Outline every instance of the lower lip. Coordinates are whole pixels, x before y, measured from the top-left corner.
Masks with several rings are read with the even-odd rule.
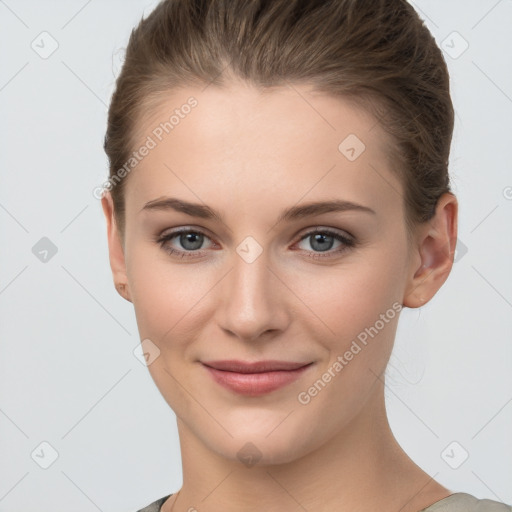
[[[250,396],[259,396],[271,392],[287,385],[298,379],[305,371],[313,365],[313,362],[308,365],[294,370],[287,370],[258,373],[246,374],[219,370],[203,365],[218,384],[237,393]]]

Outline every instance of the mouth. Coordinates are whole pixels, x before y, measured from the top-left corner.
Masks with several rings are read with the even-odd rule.
[[[249,396],[259,396],[281,388],[291,383],[296,380],[314,364],[313,362],[305,363],[278,361],[270,361],[244,362],[236,360],[228,361],[214,361],[202,362],[203,367],[207,370],[215,382],[227,389],[237,393]]]

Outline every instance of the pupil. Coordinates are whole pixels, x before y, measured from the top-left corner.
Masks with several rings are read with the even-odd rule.
[[[328,249],[332,248],[333,237],[328,235],[327,236],[322,234],[315,234],[314,237],[314,242],[312,245],[313,249],[316,242],[317,243],[321,244],[316,248],[321,251],[330,250]],[[331,238],[330,243],[326,242],[326,238]],[[328,245],[328,247],[325,246]]]
[[[196,249],[200,248],[200,247],[202,243],[202,235],[201,235],[197,233],[188,233],[181,235],[181,238],[180,242],[182,246],[190,250]],[[186,245],[190,243],[192,246]]]

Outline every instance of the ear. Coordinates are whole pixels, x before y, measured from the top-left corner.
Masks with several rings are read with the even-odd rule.
[[[418,230],[412,250],[410,273],[405,292],[403,303],[405,307],[416,308],[422,306],[432,298],[446,280],[452,268],[457,238],[458,204],[456,197],[450,193],[445,193],[439,198],[434,217],[423,224]]]
[[[107,232],[110,264],[116,289],[122,297],[131,302],[130,294],[126,270],[124,251],[114,213],[114,207],[112,198],[109,191],[106,190],[101,200],[107,226]]]

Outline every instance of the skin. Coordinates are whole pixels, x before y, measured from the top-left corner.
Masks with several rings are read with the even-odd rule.
[[[306,405],[298,402],[298,395],[312,386],[349,348],[353,340],[396,303],[414,309],[428,302],[444,283],[452,267],[457,231],[457,200],[451,193],[441,196],[433,220],[417,226],[409,243],[406,233],[403,185],[392,171],[388,136],[370,115],[342,99],[318,93],[303,84],[263,91],[233,79],[227,87],[185,88],[168,93],[158,111],[139,123],[140,142],[192,95],[199,103],[131,172],[126,183],[126,228],[124,240],[117,230],[110,193],[101,200],[107,225],[110,262],[115,283],[126,283],[122,296],[133,303],[141,340],[149,338],[161,352],[148,368],[163,397],[176,414],[182,456],[183,484],[177,501],[174,493],[161,510],[240,511],[384,511],[416,512],[453,493],[432,479],[405,454],[390,431],[384,404],[384,372],[393,346],[399,313]],[[217,385],[199,361],[236,358],[249,361],[269,359],[315,363],[296,382],[260,397],[242,396]],[[328,213],[277,224],[281,210],[306,202],[345,199],[374,209],[374,214],[356,210]],[[184,258],[168,254],[154,239],[182,226],[206,234],[196,257]],[[205,204],[221,213],[224,220],[203,219],[172,210],[140,211],[146,203],[165,196]],[[356,245],[336,254],[344,243],[328,238],[324,253],[307,233],[326,227],[356,239]],[[352,132],[367,146],[357,159],[350,162],[337,147]],[[250,264],[235,250],[248,235],[255,239],[264,252]],[[250,468],[236,455],[250,441],[262,457]],[[186,253],[178,235],[166,245]],[[307,255],[331,253],[331,257],[316,260]]]

